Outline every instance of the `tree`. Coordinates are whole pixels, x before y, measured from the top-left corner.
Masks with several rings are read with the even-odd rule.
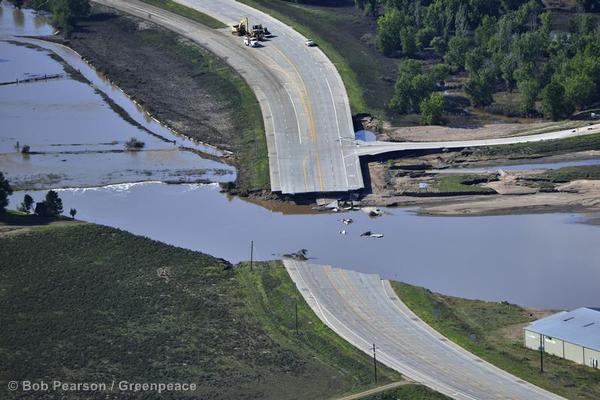
[[[440,36],[436,36],[431,40],[430,44],[434,51],[437,55],[441,56],[445,53],[446,49],[446,44],[445,40],[441,37]]]
[[[402,48],[402,40],[399,33],[400,33],[403,27],[403,19],[402,17],[396,8],[391,8],[386,11],[386,14],[378,18],[377,22],[378,42],[378,46],[380,50],[384,55],[389,56],[391,55],[396,51]]]
[[[435,89],[436,80],[434,74],[430,73],[423,73],[421,63],[416,60],[409,59],[401,62],[399,66],[398,77],[396,83],[394,95],[390,103],[390,108],[401,114],[405,114],[419,111],[419,106],[421,101],[429,96]]]
[[[77,210],[73,208],[71,208],[69,212],[69,213],[73,220],[74,218],[75,220],[76,213],[77,215]]]
[[[445,108],[445,99],[443,94],[439,92],[434,92],[427,98],[421,101],[420,105],[421,119],[421,123],[424,125],[437,125],[443,123],[443,119],[442,115]]]
[[[571,75],[565,78],[563,84],[565,91],[565,95],[569,102],[579,108],[584,108],[586,105],[591,103],[596,95],[596,85],[590,77],[580,72],[579,74]]]
[[[4,213],[5,209],[8,205],[8,198],[13,192],[8,180],[4,177],[4,173],[0,172],[0,214]]]
[[[489,69],[485,68],[472,76],[464,85],[464,90],[472,103],[476,107],[483,107],[493,103],[494,78],[492,73]]]
[[[600,2],[597,0],[577,0],[577,2],[578,6],[582,7],[584,11],[589,12],[599,12],[600,10]]]
[[[34,201],[32,197],[28,194],[25,194],[23,200],[20,205],[19,210],[23,212],[28,213],[31,211]]]
[[[557,120],[565,118],[571,114],[573,110],[573,106],[568,100],[565,95],[565,89],[561,84],[553,80],[543,89],[541,96],[542,110],[545,117]]]
[[[76,23],[77,19],[88,16],[90,12],[90,5],[89,0],[51,0],[52,20],[52,25],[61,30],[62,30],[64,36],[69,37]]]
[[[448,47],[445,58],[447,63],[454,66],[461,68],[464,66],[465,59],[465,55],[468,50],[470,46],[470,41],[467,37],[457,36],[453,36],[448,43]]]
[[[538,82],[534,78],[530,77],[517,82],[517,86],[519,94],[519,110],[525,114],[529,114],[535,111],[535,102],[539,93],[539,87]]]
[[[417,46],[415,36],[415,30],[409,27],[405,27],[401,30],[400,34],[402,45],[402,50],[405,55],[413,55],[417,50]]]
[[[62,201],[56,192],[50,189],[47,193],[44,201],[36,203],[35,214],[45,217],[57,217],[61,215],[63,211],[63,206]]]

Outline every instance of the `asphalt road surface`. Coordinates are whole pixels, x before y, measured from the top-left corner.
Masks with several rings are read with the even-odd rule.
[[[560,139],[571,137],[582,136],[600,132],[600,124],[588,126],[574,129],[570,129],[539,134],[508,137],[504,138],[474,140],[456,141],[426,142],[385,142],[381,141],[367,142],[357,141],[358,151],[359,156],[376,155],[391,152],[411,150],[427,150],[461,148],[501,145],[521,143],[536,142],[547,140]]]
[[[523,381],[493,366],[449,341],[431,328],[421,320],[400,301],[388,281],[381,280],[378,275],[367,274],[291,260],[284,260],[286,269],[309,305],[322,321],[342,337],[367,354],[372,355],[372,345],[376,345],[377,360],[407,377],[455,399],[464,400],[487,400],[512,399],[517,400],[558,399],[562,398]]]
[[[364,186],[355,144],[350,108],[344,85],[335,67],[317,47],[306,47],[305,38],[288,26],[265,14],[232,0],[179,0],[179,2],[211,16],[229,25],[239,22],[242,17],[248,17],[251,24],[263,24],[273,33],[273,37],[263,42],[260,48],[251,48],[243,45],[243,39],[231,34],[231,28],[215,30],[163,10],[135,0],[93,0],[96,2],[151,21],[187,37],[225,60],[244,77],[257,96],[263,116],[267,138],[271,184],[271,190],[293,194],[315,192],[342,192],[359,189]]]

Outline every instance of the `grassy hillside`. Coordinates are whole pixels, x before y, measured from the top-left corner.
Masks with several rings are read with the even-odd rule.
[[[127,398],[142,399],[200,398],[206,399],[320,399],[369,387],[372,382],[371,360],[344,342],[329,330],[311,313],[279,263],[258,264],[251,273],[246,265],[235,268],[223,260],[166,245],[110,228],[86,224],[64,224],[25,229],[0,236],[0,368],[0,399],[106,398],[106,393],[54,393],[36,394],[6,391],[8,380],[57,380],[68,382],[194,382],[200,386],[194,393],[168,392],[130,392]],[[395,373],[382,369],[381,379],[385,382],[400,379]],[[294,307],[297,301],[299,308],[299,336],[295,332]]]
[[[393,287],[400,298],[422,319],[445,336],[480,357],[505,370],[525,380],[570,399],[600,399],[600,371],[583,366],[549,355],[545,357],[545,374],[539,373],[539,354],[535,351],[524,348],[521,327],[535,319],[531,311],[512,304],[469,300],[437,294],[426,289],[405,284],[394,282]]]

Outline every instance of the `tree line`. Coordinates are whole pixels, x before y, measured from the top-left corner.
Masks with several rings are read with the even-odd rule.
[[[26,6],[38,10],[44,10],[52,13],[52,18],[51,23],[55,28],[60,30],[65,37],[69,37],[75,27],[78,20],[89,15],[91,8],[89,0],[12,0],[13,4],[19,8]]]
[[[61,216],[63,212],[63,203],[57,192],[53,190],[49,190],[46,194],[44,200],[37,202],[28,194],[25,194],[23,199],[17,210],[27,214],[33,213],[38,216],[43,217],[56,218]],[[7,180],[2,172],[0,172],[0,215],[4,213],[9,202],[9,196],[13,194],[13,190],[8,180]],[[68,212],[73,219],[77,213],[77,209],[71,208]]]
[[[551,27],[552,15],[539,0],[355,0],[356,6],[370,13],[380,12],[377,22],[377,44],[380,51],[387,56],[401,55],[405,60],[400,63],[394,96],[389,105],[391,110],[399,114],[423,112],[423,122],[440,121],[444,98],[437,93],[441,88],[440,82],[450,74],[464,74],[467,79],[462,88],[474,107],[486,107],[494,102],[493,94],[500,91],[516,92],[519,112],[523,115],[533,115],[541,112],[544,116],[555,120],[568,117],[576,110],[586,109],[600,102],[600,29],[597,17],[586,12],[600,11],[600,0],[579,0],[578,13],[571,18],[569,32],[554,32]],[[422,59],[433,53],[439,63],[433,68],[424,71]],[[535,107],[538,101],[542,107]]]

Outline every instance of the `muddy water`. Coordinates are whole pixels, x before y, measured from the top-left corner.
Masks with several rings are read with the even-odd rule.
[[[14,186],[32,188],[94,186],[125,182],[156,180],[192,182],[208,180],[215,182],[235,180],[234,168],[179,149],[184,146],[214,154],[221,154],[216,150],[176,135],[149,117],[121,91],[105,81],[75,53],[62,46],[33,39],[17,38],[9,35],[50,34],[50,30],[43,17],[28,10],[17,11],[5,2],[0,5],[0,38],[10,41],[0,41],[0,83],[58,74],[60,79],[5,85],[0,86],[0,170],[9,176]],[[85,77],[85,80],[71,78],[61,63],[50,57],[57,54]],[[143,152],[124,152],[124,142],[133,137],[145,143]],[[107,96],[126,112],[120,116],[106,101]],[[24,145],[30,146],[32,154],[24,156],[20,151]],[[12,43],[25,40],[43,48]]]
[[[490,300],[504,300],[528,306],[560,308],[600,305],[598,286],[600,279],[600,231],[597,227],[577,223],[578,216],[562,214],[521,215],[484,217],[422,217],[403,209],[389,209],[387,215],[373,220],[361,211],[343,214],[287,215],[272,212],[236,198],[229,200],[212,185],[170,185],[151,183],[91,189],[60,190],[66,209],[73,207],[78,210],[78,218],[120,228],[177,246],[205,252],[234,262],[249,259],[249,240],[255,240],[255,257],[269,260],[305,247],[314,261],[366,272],[378,273],[387,278],[401,280],[452,295]],[[386,235],[383,239],[367,239],[359,235],[368,230]],[[342,218],[354,218],[354,223],[346,227],[338,220]],[[36,200],[43,197],[43,192],[32,193]],[[24,193],[16,193],[14,202],[20,201]],[[343,229],[348,230],[345,236],[338,232]]]

